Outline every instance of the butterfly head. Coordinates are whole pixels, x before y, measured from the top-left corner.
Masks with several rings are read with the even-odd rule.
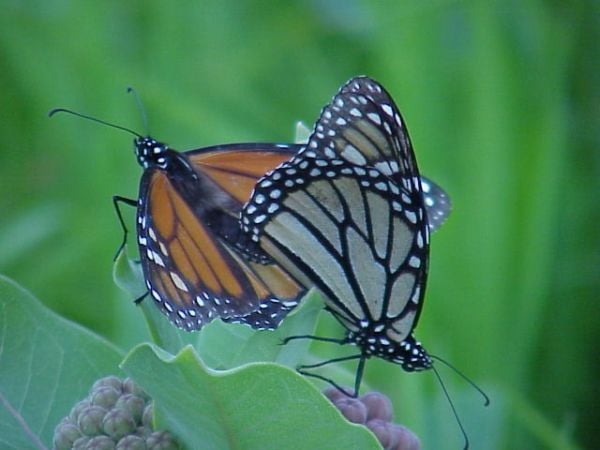
[[[418,341],[416,341],[412,334],[400,341],[398,341],[392,337],[396,332],[388,326],[378,323],[370,323],[364,321],[365,326],[358,330],[348,332],[347,336],[347,340],[361,348],[365,356],[369,357],[376,356],[402,366],[403,370],[410,372],[426,370],[432,367],[432,362],[430,357],[426,351]]]
[[[145,169],[147,169],[151,167],[166,168],[167,162],[166,153],[168,148],[165,144],[161,143],[150,137],[139,137],[134,140],[134,147],[136,156],[140,165]]]
[[[390,360],[402,366],[403,370],[410,372],[419,371],[429,369],[432,367],[432,360],[426,351],[418,341],[417,342],[412,335],[400,343]]]

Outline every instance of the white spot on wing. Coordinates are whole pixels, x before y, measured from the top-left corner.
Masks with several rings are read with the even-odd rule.
[[[409,265],[414,268],[419,268],[421,264],[421,260],[418,258],[414,256],[411,256],[409,260]]]
[[[188,288],[184,282],[177,273],[173,272],[170,272],[170,275],[171,279],[176,287],[181,290],[185,292],[188,292]]]
[[[165,267],[165,264],[161,257],[157,252],[153,251],[153,259],[155,263],[162,267]]]
[[[375,113],[368,113],[367,116],[372,122],[378,125],[379,125],[382,123],[380,115]]]
[[[414,224],[416,224],[417,220],[416,214],[413,211],[407,210],[405,211],[405,215],[410,222]]]

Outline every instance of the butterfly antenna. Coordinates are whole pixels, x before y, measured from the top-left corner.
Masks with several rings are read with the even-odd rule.
[[[64,108],[55,108],[48,112],[49,117],[51,117],[57,113],[67,113],[95,122],[130,133],[137,137],[142,138],[143,136],[128,128],[112,123],[90,116],[68,109]]]
[[[441,386],[445,396],[450,405],[451,409],[453,413],[460,430],[463,436],[465,441],[464,450],[468,450],[470,445],[469,440],[467,434],[459,417],[455,407],[448,392],[446,387],[441,378],[438,372],[434,366],[432,366],[432,369]]]
[[[488,406],[490,403],[490,399],[488,395],[474,382],[454,366],[447,361],[440,357],[430,354],[430,357],[442,363],[448,367],[452,370],[476,390],[480,393],[484,400],[484,406]]]
[[[149,134],[148,127],[147,117],[145,108],[142,102],[140,97],[137,92],[133,87],[127,87],[127,93],[131,93],[134,96],[136,104],[141,115],[144,129],[147,135]]]

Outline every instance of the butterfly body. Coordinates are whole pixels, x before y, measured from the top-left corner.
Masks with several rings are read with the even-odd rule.
[[[146,242],[139,237],[149,233],[145,226],[144,217],[148,216],[147,203],[143,198],[145,193],[149,191],[151,183],[157,182],[160,177],[165,177],[164,183],[168,182],[187,204],[195,216],[203,218],[205,224],[231,242],[236,242],[239,228],[235,212],[240,209],[240,203],[218,188],[216,184],[207,177],[199,174],[185,154],[169,149],[166,145],[148,137],[134,140],[135,152],[139,163],[145,169],[140,184],[138,205],[138,243]]]
[[[419,342],[415,340],[414,336],[410,335],[399,343],[390,341],[388,330],[393,328],[389,325],[385,323],[373,324],[360,331],[349,331],[346,338],[349,343],[358,346],[361,350],[365,358],[378,357],[400,365],[405,371],[410,372],[430,369],[432,365],[431,359],[425,350]]]

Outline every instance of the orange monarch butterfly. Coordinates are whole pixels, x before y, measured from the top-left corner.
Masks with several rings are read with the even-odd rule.
[[[430,231],[438,227],[450,212],[450,201],[438,186],[437,197],[431,199],[431,183],[422,181],[405,124],[393,100],[381,85],[367,77],[357,77],[347,82],[328,105],[323,109],[305,148],[291,159],[259,180],[248,203],[244,207],[241,218],[248,242],[254,242],[247,252],[261,249],[306,284],[311,282],[324,294],[326,307],[347,331],[342,339],[313,336],[294,336],[287,339],[306,338],[356,346],[359,353],[297,368],[301,373],[329,382],[347,395],[358,396],[366,360],[374,356],[399,364],[406,372],[434,369],[432,358],[414,337],[414,331],[422,310],[428,270]],[[349,394],[331,380],[309,370],[335,362],[358,360],[353,394]],[[458,422],[467,443],[462,424]]]
[[[239,321],[260,329],[274,329],[307,291],[279,265],[269,264],[271,258],[257,251],[252,260],[245,259],[234,245],[239,241],[240,229],[238,219],[239,212],[259,177],[289,158],[293,147],[270,144],[232,144],[179,153],[148,137],[139,137],[135,140],[136,156],[144,169],[137,204],[137,235],[145,281],[150,295],[174,324],[187,330],[195,330],[216,317]],[[114,202],[136,203],[117,196]]]
[[[173,324],[187,331],[197,330],[215,318],[244,323],[258,329],[274,329],[307,291],[281,266],[270,264],[270,258],[260,251],[255,253],[252,260],[245,259],[238,250],[240,230],[238,217],[258,178],[288,159],[300,150],[303,146],[255,143],[222,145],[183,152],[178,152],[150,137],[145,137],[129,129],[62,108],[51,110],[50,115],[63,111],[119,128],[135,135],[134,146],[137,159],[144,170],[137,200],[116,196],[112,198],[125,236],[118,252],[124,248],[127,238],[127,229],[118,205],[125,204],[137,207],[137,241],[147,292],[139,301],[149,294],[159,308]]]

